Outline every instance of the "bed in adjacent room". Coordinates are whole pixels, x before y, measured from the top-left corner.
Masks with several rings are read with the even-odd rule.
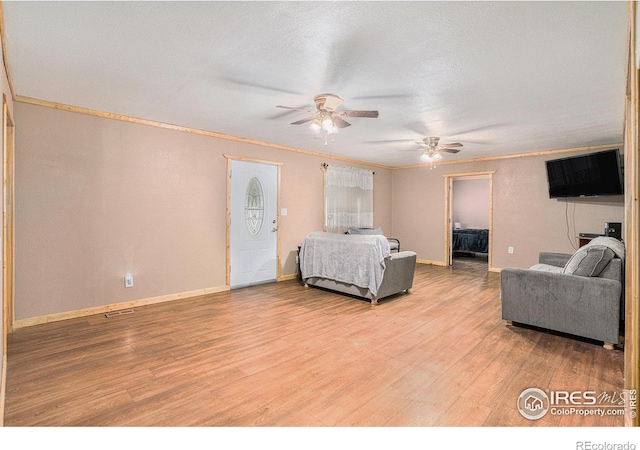
[[[452,248],[454,252],[484,253],[488,253],[489,243],[489,229],[453,229],[453,237]]]

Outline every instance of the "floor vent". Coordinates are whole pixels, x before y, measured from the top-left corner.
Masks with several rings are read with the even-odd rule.
[[[126,310],[122,310],[110,312],[105,314],[106,317],[109,318],[117,317],[123,315],[133,314],[135,312],[131,309],[124,309]]]

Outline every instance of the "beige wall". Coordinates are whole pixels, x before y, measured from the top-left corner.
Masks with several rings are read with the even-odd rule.
[[[16,102],[16,316],[18,320],[222,286],[226,285],[226,154],[282,163],[281,182],[281,207],[289,210],[280,223],[282,276],[296,273],[295,250],[306,234],[322,228],[323,175],[319,165],[332,160],[311,155],[72,113]],[[420,260],[444,263],[445,183],[443,175],[493,171],[493,212],[492,267],[499,268],[510,266],[527,267],[537,262],[538,251],[573,252],[578,232],[602,232],[605,221],[623,221],[623,202],[621,197],[564,201],[548,199],[544,160],[572,155],[563,154],[441,165],[431,171],[428,167],[393,170],[375,168],[375,224],[402,241],[402,248],[416,251]],[[135,288],[123,288],[123,277],[128,271],[134,275]],[[514,247],[514,254],[507,254],[507,247]]]
[[[624,205],[622,196],[587,199],[562,200],[550,199],[548,195],[544,160],[571,156],[579,153],[563,153],[554,155],[525,157],[454,164],[441,164],[435,170],[424,167],[393,171],[393,234],[400,239],[405,249],[415,249],[419,259],[444,264],[445,214],[445,183],[443,174],[463,174],[475,172],[493,171],[493,238],[491,243],[492,268],[517,267],[528,267],[536,263],[539,251],[572,252],[577,244],[576,236],[581,232],[603,233],[605,221],[623,222]],[[514,254],[508,254],[507,249],[514,246]]]
[[[18,320],[203,289],[224,287],[226,282],[226,154],[282,163],[281,176],[281,207],[289,210],[280,223],[282,275],[296,274],[295,252],[307,233],[322,229],[323,174],[320,164],[331,160],[311,155],[73,113],[16,102],[16,316]],[[376,168],[374,192],[375,225],[391,230],[391,171]],[[134,275],[134,288],[124,289],[123,278],[128,271]],[[336,164],[355,165],[336,160]]]
[[[488,229],[490,224],[489,217],[489,187],[490,183],[488,178],[482,179],[454,179],[452,189],[452,218],[453,224],[457,222],[461,224],[461,228]]]

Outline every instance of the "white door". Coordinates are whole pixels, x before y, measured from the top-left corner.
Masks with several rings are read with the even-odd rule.
[[[277,179],[278,167],[274,165],[235,160],[231,160],[230,205],[230,288],[235,288],[272,281],[277,279]]]

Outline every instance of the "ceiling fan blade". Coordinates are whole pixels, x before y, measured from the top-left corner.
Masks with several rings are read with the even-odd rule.
[[[376,118],[380,115],[378,111],[352,110],[344,110],[340,112],[340,114],[349,117],[359,117],[372,118]]]
[[[298,125],[303,124],[310,121],[314,120],[317,117],[315,116],[309,116],[309,117],[290,123],[293,125]]]
[[[337,115],[333,115],[332,120],[333,118],[333,123],[339,128],[344,128],[350,126],[351,124],[342,119]]]
[[[427,136],[431,134],[431,131],[426,125],[421,122],[416,122],[407,125],[404,127],[419,135],[423,136]]]
[[[275,107],[291,110],[304,111],[306,112],[313,113],[314,111],[306,109],[299,108],[286,106],[278,105]]]
[[[380,140],[364,141],[364,143],[371,144],[389,144],[400,143],[404,143],[412,141],[411,139],[394,139],[390,140]]]
[[[468,144],[474,144],[485,145],[490,143],[492,141],[484,140],[474,140],[464,139],[464,141]]]
[[[456,153],[460,152],[460,149],[446,148],[442,148],[438,151],[450,153]]]
[[[451,132],[444,134],[443,133],[443,137],[447,137],[451,138],[455,136],[470,134],[476,133],[480,131],[501,127],[509,125],[508,123],[493,123],[487,123],[474,127],[470,127],[463,129],[454,130]],[[465,142],[468,142],[465,137]]]
[[[456,143],[444,144],[442,144],[443,147],[450,148],[462,147],[464,145],[456,141]]]
[[[370,100],[383,99],[381,100],[390,99],[397,99],[414,98],[418,96],[416,94],[404,93],[398,93],[394,94],[370,95],[351,97],[352,100]]]
[[[295,91],[290,90],[268,85],[240,79],[236,78],[228,77],[221,77],[220,79],[229,83],[244,87],[258,88],[261,89],[278,92],[295,95],[302,95],[302,93]]]
[[[394,151],[399,152],[415,152],[413,153],[420,151],[418,152],[423,153],[425,150],[425,148],[403,148],[401,149],[397,149]]]

